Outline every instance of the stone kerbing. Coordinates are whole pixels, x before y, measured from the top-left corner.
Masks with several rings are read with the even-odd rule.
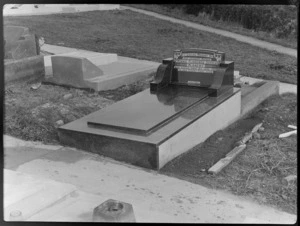
[[[17,60],[12,60],[4,63],[4,79],[5,83],[22,79],[28,78],[32,79],[37,78],[41,78],[45,75],[44,60],[43,56],[39,55],[31,57],[30,57]]]
[[[246,135],[238,142],[239,144],[239,146],[237,146],[233,149],[227,154],[226,153],[226,157],[221,159],[208,170],[208,173],[217,174],[231,162],[233,162],[231,161],[246,148],[246,143],[250,140],[251,140],[253,133],[256,133],[262,125],[262,123],[260,123],[253,127],[254,128],[250,131],[252,132],[246,133]]]
[[[251,92],[242,98],[242,106],[241,117],[242,117],[249,113],[257,106],[269,97],[273,95],[278,95],[279,93],[279,82],[277,81],[266,81],[266,83],[257,88],[252,92]]]

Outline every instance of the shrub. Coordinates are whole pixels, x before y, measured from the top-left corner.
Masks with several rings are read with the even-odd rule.
[[[295,37],[297,34],[296,30],[296,26],[297,7],[293,5],[276,5],[272,6],[256,5],[214,5],[192,4],[183,5],[173,4],[166,4],[165,7],[172,9],[177,8],[181,8],[184,13],[193,15],[197,16],[204,13],[210,16],[211,19],[215,20],[219,20],[240,23],[244,28],[259,31],[263,31],[271,33],[274,33],[276,37],[280,38],[287,37],[291,35]]]

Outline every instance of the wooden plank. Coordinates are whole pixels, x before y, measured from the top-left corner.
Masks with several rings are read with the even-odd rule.
[[[225,158],[223,158],[220,160],[215,164],[208,170],[209,173],[216,174],[218,173],[224,168],[240,153],[246,148],[246,145],[244,144],[241,145],[236,147],[227,154]]]

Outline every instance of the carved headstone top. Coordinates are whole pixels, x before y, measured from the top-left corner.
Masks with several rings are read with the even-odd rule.
[[[193,72],[213,73],[214,70],[219,67],[221,63],[225,61],[225,53],[215,50],[203,49],[193,48],[189,48],[191,49],[176,50],[174,51],[174,55],[173,57],[175,65],[174,66],[178,71]]]
[[[233,89],[233,80],[234,62],[230,61],[225,61],[225,53],[217,50],[194,48],[187,48],[185,49],[178,49],[174,51],[173,58],[164,59],[158,69],[153,82],[151,82],[150,87],[151,92],[155,92],[169,85],[182,86],[190,86],[205,89],[209,92],[211,96],[217,96],[226,90]]]

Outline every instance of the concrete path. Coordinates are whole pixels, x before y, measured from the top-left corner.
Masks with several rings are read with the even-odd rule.
[[[267,207],[259,205],[249,200],[218,190],[208,189],[202,186],[185,181],[159,174],[154,171],[148,171],[89,153],[59,146],[49,146],[38,143],[22,141],[6,135],[4,136],[5,170],[4,184],[14,190],[21,198],[12,200],[12,194],[3,197],[7,206],[21,207],[27,211],[28,221],[91,221],[92,209],[108,199],[114,199],[132,204],[137,222],[158,222],[213,223],[279,223],[284,224],[296,222],[296,216]],[[40,211],[31,208],[41,199],[47,200],[48,206],[42,205]],[[25,191],[30,191],[31,195],[27,197]],[[42,190],[33,187],[39,187],[43,183]],[[50,199],[44,191],[49,191]],[[35,189],[39,190],[38,194],[33,193]],[[60,188],[64,193],[58,193]],[[27,201],[22,201],[25,196]],[[77,189],[74,194],[74,187]],[[23,195],[18,194],[23,192]]]
[[[192,22],[182,20],[159,14],[157,13],[144,10],[126,6],[120,6],[120,9],[128,9],[136,12],[141,13],[161,19],[180,24],[196,29],[213,33],[221,35],[235,39],[241,42],[243,42],[256,46],[267,49],[272,51],[276,51],[280,53],[286,54],[295,57],[297,57],[297,50],[295,49],[284,47],[280,45],[275,44],[260,40],[250,37],[231,32],[210,27],[202,25]]]

